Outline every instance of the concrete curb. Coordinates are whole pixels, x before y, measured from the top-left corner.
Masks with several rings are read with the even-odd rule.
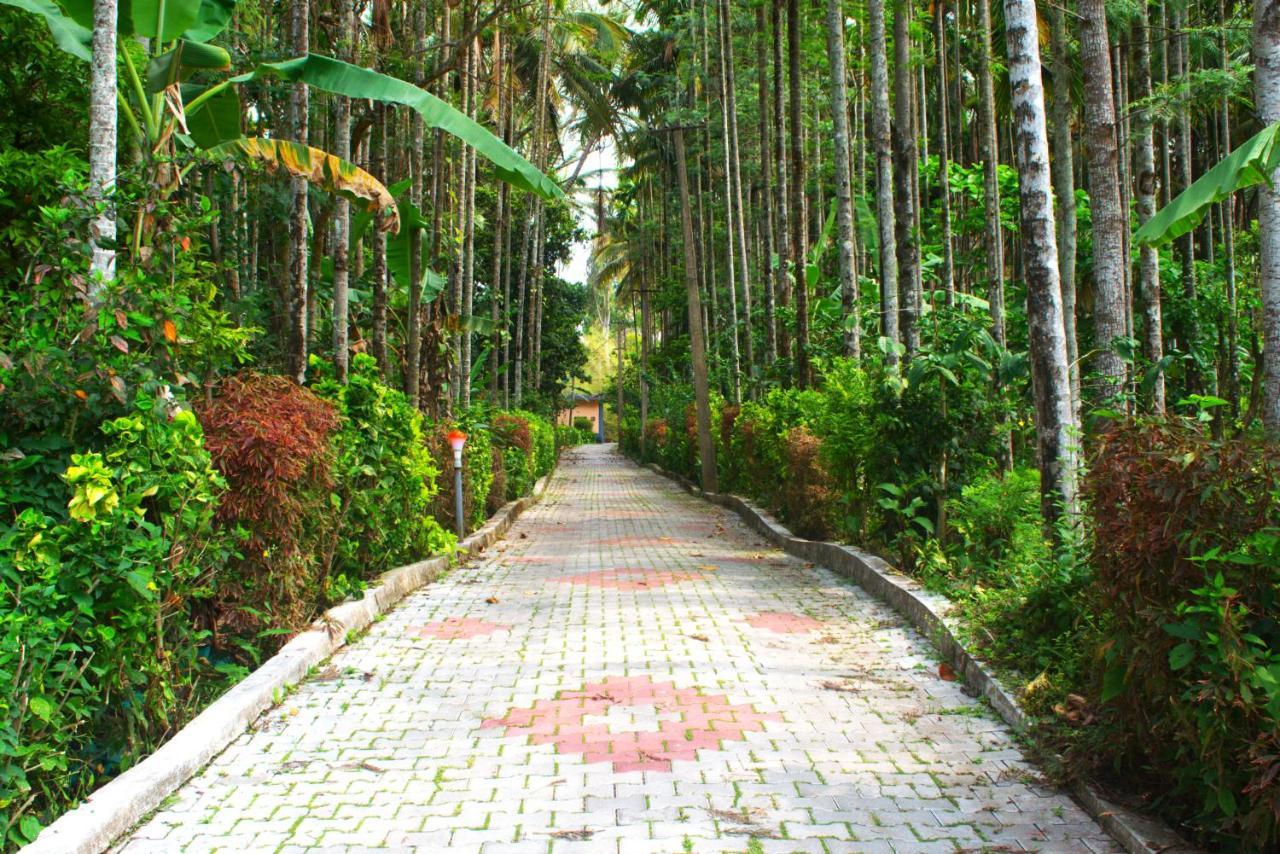
[[[361,631],[408,594],[440,577],[449,568],[454,556],[444,555],[386,571],[360,599],[329,608],[311,629],[294,637],[276,654],[204,710],[155,752],[90,795],[84,802],[45,828],[34,842],[20,850],[25,854],[90,854],[107,850],[118,837],[127,832],[248,728],[259,715],[279,703],[285,690],[303,680],[311,668],[344,646],[350,633]],[[537,482],[530,495],[505,504],[484,525],[458,544],[457,557],[476,556],[502,537],[524,510],[542,498],[555,470]]]
[[[990,702],[999,717],[1017,731],[1025,730],[1030,721],[1010,692],[960,643],[943,617],[952,607],[943,596],[925,590],[919,582],[894,570],[885,560],[851,546],[796,537],[764,509],[736,495],[705,492],[688,479],[650,463],[647,468],[678,483],[690,493],[737,513],[748,525],[784,551],[811,562],[822,564],[851,580],[902,614],[913,627],[932,640],[944,657],[964,679],[967,685]],[[1094,785],[1082,780],[1071,785],[1071,792],[1079,804],[1130,854],[1148,854],[1152,852],[1198,852],[1162,822],[1111,802]]]

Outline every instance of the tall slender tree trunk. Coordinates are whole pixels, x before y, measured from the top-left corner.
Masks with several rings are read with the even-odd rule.
[[[1264,376],[1262,421],[1272,439],[1280,438],[1280,170],[1276,171],[1270,185],[1261,185],[1259,195],[1260,290],[1262,299],[1263,371]],[[1280,0],[1255,0],[1253,10],[1253,29],[1252,42],[1255,71],[1255,99],[1260,121],[1265,125],[1280,121]]]
[[[734,404],[741,404],[741,383],[740,328],[738,310],[735,255],[735,238],[737,233],[733,192],[734,188],[729,103],[730,93],[727,40],[730,36],[727,32],[727,22],[719,12],[719,3],[717,3],[719,73],[725,192],[726,234],[726,260],[730,314],[730,327],[729,332],[731,361],[730,384]],[[711,254],[715,251],[710,245],[706,245],[706,251]],[[714,288],[714,280],[707,283]],[[709,314],[714,315],[714,305]],[[698,204],[701,210],[701,197]]]
[[[1053,139],[1052,179],[1056,198],[1057,243],[1066,341],[1071,379],[1073,411],[1079,421],[1081,395],[1076,310],[1077,301],[1075,276],[1077,245],[1077,221],[1075,199],[1074,157],[1072,127],[1072,69],[1064,10],[1057,6],[1049,6],[1047,12],[1050,21],[1051,65],[1053,88],[1051,124]]]
[[[1004,264],[998,176],[998,146],[995,121],[994,87],[991,68],[995,60],[992,51],[990,0],[977,0],[978,22],[981,52],[978,64],[979,92],[979,151],[983,164],[985,219],[985,249],[987,257],[988,289],[993,337],[1003,347],[1006,343],[1006,330],[1004,296]]]
[[[1194,356],[1200,336],[1196,296],[1195,251],[1195,232],[1193,228],[1179,241],[1183,298],[1186,304],[1179,334],[1183,351],[1192,356],[1186,363],[1188,367],[1187,384],[1189,392],[1203,391],[1203,379]],[[1192,145],[1189,109],[1180,109],[1178,113],[1175,149],[1179,189],[1186,189],[1192,182]],[[1171,72],[1186,81],[1189,74],[1188,37],[1184,30],[1184,11],[1177,6],[1172,5],[1171,31],[1168,36],[1170,48]]]
[[[1079,0],[1078,9],[1081,16],[1081,60],[1084,82],[1084,110],[1092,220],[1095,362],[1097,374],[1097,401],[1108,406],[1123,391],[1126,378],[1125,363],[1116,349],[1116,341],[1126,336],[1124,282],[1127,265],[1124,247],[1127,218],[1121,210],[1118,165],[1119,158],[1112,68],[1104,0]]]
[[[463,149],[464,161],[463,165],[465,186],[463,205],[463,252],[460,330],[461,348],[458,375],[458,398],[462,408],[469,408],[471,404],[471,384],[473,331],[469,325],[474,315],[475,271],[475,214],[477,163],[475,148],[466,145]],[[476,81],[479,73],[478,43],[474,38],[466,45],[465,76],[465,111],[474,121],[479,111]],[[474,8],[470,8],[470,17],[465,18],[464,32],[470,32]]]
[[[332,338],[335,373],[338,382],[345,384],[348,378],[349,362],[349,286],[350,264],[350,204],[345,197],[340,196],[335,200],[332,296]],[[351,161],[351,100],[337,95],[334,101],[335,125],[334,155],[345,161]],[[339,15],[341,47],[339,52],[345,61],[353,61],[355,54],[355,41],[358,37],[352,0],[339,0]]]
[[[774,217],[775,206],[772,189],[773,164],[770,131],[770,93],[767,74],[766,43],[769,35],[764,3],[756,7],[757,36],[756,40],[758,83],[759,150],[763,239],[763,261],[760,267],[764,281],[765,364],[772,365],[778,356],[775,303],[779,277],[772,259],[776,244],[774,233],[775,226]]]
[[[1041,482],[1041,508],[1046,527],[1051,530],[1061,511],[1074,514],[1077,500],[1077,465],[1073,448],[1076,442],[1064,329],[1056,245],[1046,121],[1035,0],[1004,0],[1005,22],[1013,120],[1014,146],[1020,179],[1021,229],[1025,273],[1030,357],[1036,408]]]
[[[790,306],[791,281],[787,263],[790,225],[790,197],[786,150],[786,103],[784,90],[783,41],[783,2],[772,3],[773,65],[773,77],[774,167],[778,181],[778,190],[775,195],[777,206],[776,258],[777,268],[777,305],[783,307]],[[782,316],[776,316],[777,328],[776,333],[778,353],[783,359],[791,357],[791,344]]]
[[[492,329],[490,337],[489,370],[489,403],[495,407],[500,405],[501,316],[506,306],[501,300],[504,269],[505,237],[508,232],[507,217],[508,185],[503,181],[498,187],[495,207],[494,238],[489,285],[490,315]],[[510,145],[511,141],[507,131],[507,88],[504,77],[509,73],[501,29],[494,33],[494,76],[495,120],[498,131],[506,144]]]
[[[289,285],[290,341],[288,363],[290,373],[296,382],[303,383],[306,378],[308,342],[308,288],[309,280],[307,230],[308,220],[308,182],[302,178],[292,178],[292,206],[290,224],[290,268]],[[309,93],[306,83],[293,83],[290,102],[294,139],[303,142],[308,140]],[[291,36],[293,51],[300,56],[309,50],[310,0],[296,0],[292,5]]]
[[[1228,313],[1226,335],[1227,365],[1226,397],[1230,400],[1232,416],[1239,416],[1240,392],[1240,369],[1238,351],[1239,342],[1235,244],[1234,239],[1234,200],[1229,198],[1221,205],[1223,232],[1224,274]],[[1224,156],[1232,150],[1232,140],[1229,97],[1224,96],[1220,102],[1222,148]],[[1225,27],[1219,40],[1223,70],[1228,73],[1231,68],[1231,57]],[[1228,19],[1224,0],[1218,0],[1219,20],[1225,23]]]
[[[895,216],[901,332],[907,361],[914,357],[920,345],[919,321],[920,309],[919,257],[918,253],[914,169],[917,162],[917,151],[913,112],[914,79],[910,64],[911,52],[910,25],[906,0],[894,0],[894,131],[893,135]]]
[[[116,235],[116,220],[114,207],[111,203],[115,191],[118,146],[117,81],[117,32],[118,0],[94,0],[89,115],[89,172],[88,195],[91,200],[102,205],[90,220],[90,243],[92,248],[91,279],[88,288],[90,309],[100,302],[102,284],[114,280],[116,263],[115,243]]]
[[[747,237],[748,229],[747,225],[748,209],[744,203],[736,93],[736,74],[731,5],[730,0],[720,0],[720,11],[726,70],[727,105],[731,146],[731,159],[733,186],[733,203],[736,209],[736,233],[742,291],[743,321],[743,354],[749,372],[755,362],[755,355],[753,335],[753,301]]]
[[[947,306],[954,305],[955,283],[955,270],[949,175],[949,134],[947,58],[947,47],[945,27],[946,7],[942,2],[935,6],[934,17],[936,52],[936,65],[938,80],[937,98],[939,113],[938,127],[939,175],[940,184],[942,257],[941,279]]]
[[[695,401],[701,468],[701,486],[706,492],[718,492],[715,452],[711,431],[711,421],[705,348],[702,325],[700,297],[696,271],[697,266],[683,128],[678,127],[672,130],[680,196],[685,262],[684,276],[686,285],[691,356],[695,390]]]
[[[899,343],[898,278],[895,214],[893,196],[894,177],[889,109],[887,45],[884,0],[868,0],[868,24],[871,42],[870,55],[871,81],[872,135],[875,162],[876,201],[879,230],[879,269],[881,281],[881,335],[894,344]],[[899,361],[896,350],[891,346],[886,353],[886,363],[895,367]]]
[[[420,399],[422,354],[422,316],[421,299],[422,261],[422,231],[414,228],[410,234],[410,279],[406,311],[404,391],[413,407],[420,408],[426,403]],[[421,210],[425,191],[424,161],[425,129],[422,118],[415,112],[410,116],[410,148],[409,157],[411,176],[410,201]],[[414,29],[414,82],[420,87],[425,86],[426,6],[421,4],[413,11]],[[433,200],[433,242],[438,240],[441,207],[438,197],[442,178],[439,167],[441,157],[434,157],[433,180],[436,184]],[[440,154],[441,138],[436,133],[436,153]],[[447,26],[448,12],[447,8],[442,12]],[[434,250],[431,256],[434,264]]]
[[[801,388],[806,388],[810,382],[808,286],[805,268],[805,231],[804,222],[805,158],[802,129],[803,109],[801,94],[801,18],[798,0],[787,0],[788,24],[791,161],[791,263],[795,278],[797,327],[796,332],[795,369],[796,383]]]
[[[1163,355],[1162,314],[1158,250],[1152,246],[1144,245],[1139,248],[1139,291],[1143,313],[1143,349],[1147,360],[1157,370],[1151,392],[1151,409],[1162,416],[1166,408],[1165,378],[1163,369],[1158,367]],[[1138,225],[1143,225],[1156,213],[1157,179],[1154,149],[1154,126],[1149,110],[1136,118],[1136,141],[1134,159],[1134,176]],[[1150,54],[1151,34],[1148,9],[1141,3],[1133,33],[1135,56],[1134,68],[1136,95],[1139,100],[1147,99],[1152,92]]]
[[[387,336],[387,271],[386,238],[380,229],[375,228],[372,233],[373,245],[373,261],[372,352],[385,379],[390,379],[392,374],[388,357]],[[387,174],[388,137],[387,118],[388,110],[385,106],[378,104],[373,107],[376,111],[376,122],[373,155],[374,176],[385,183]]]
[[[838,256],[844,353],[850,357],[861,358],[861,344],[855,266],[854,228],[849,137],[847,67],[844,36],[844,16],[840,0],[827,0],[826,11],[827,44],[830,69],[830,96],[832,112],[834,159],[837,211]]]

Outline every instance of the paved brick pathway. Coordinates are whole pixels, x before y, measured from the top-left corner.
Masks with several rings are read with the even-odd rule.
[[[1044,785],[1003,725],[939,673],[932,649],[888,609],[833,575],[768,548],[736,519],[601,447],[569,454],[546,495],[484,559],[413,595],[257,723],[125,842],[123,851],[395,850],[512,852],[927,851],[1114,851],[1109,839],[1068,797]]]

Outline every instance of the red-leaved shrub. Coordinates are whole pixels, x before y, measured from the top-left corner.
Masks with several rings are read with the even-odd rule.
[[[532,450],[532,439],[529,424],[525,419],[513,414],[503,413],[497,413],[492,417],[490,426],[494,446],[501,448],[515,447],[527,453]]]
[[[297,628],[312,615],[308,588],[324,570],[323,557],[332,546],[328,494],[332,461],[330,438],[339,423],[336,407],[284,377],[246,373],[222,381],[212,401],[198,410],[213,463],[226,479],[228,488],[217,513],[220,524],[246,533],[230,575],[219,580],[215,625],[237,631],[253,630],[263,623],[261,614],[273,613],[273,623]]]
[[[790,526],[801,536],[813,539],[830,539],[833,534],[832,510],[837,505],[831,477],[821,458],[822,441],[805,426],[791,428],[786,434],[784,449],[787,467],[787,478],[782,490],[785,513]]]
[[[1120,423],[1101,437],[1084,488],[1093,530],[1094,597],[1104,638],[1102,694],[1112,729],[1107,735],[1110,753],[1124,770],[1149,773],[1152,787],[1166,789],[1200,815],[1200,823],[1249,842],[1244,848],[1261,850],[1280,841],[1280,686],[1273,675],[1280,671],[1280,628],[1275,619],[1280,596],[1277,556],[1280,551],[1280,448],[1259,439],[1214,440],[1197,426],[1174,421]]]

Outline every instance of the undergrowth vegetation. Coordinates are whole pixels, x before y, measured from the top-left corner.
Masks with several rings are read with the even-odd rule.
[[[1035,719],[1037,742],[1047,758],[1064,757],[1063,772],[1111,782],[1220,846],[1255,848],[1277,841],[1280,788],[1280,629],[1274,617],[1280,586],[1280,455],[1265,442],[1249,438],[1214,438],[1203,419],[1114,420],[1089,442],[1083,513],[1046,531],[1041,514],[1039,473],[1028,464],[1027,429],[1015,410],[966,399],[964,372],[953,382],[921,373],[910,386],[872,363],[827,362],[816,390],[773,389],[739,406],[713,400],[719,488],[756,499],[801,535],[870,545],[953,601],[952,616],[968,647],[1001,671]],[[699,476],[696,433],[686,427],[693,390],[671,384],[652,389],[646,430],[633,417],[623,420],[623,450],[695,481]]]
[[[270,358],[256,327],[233,315],[250,309],[221,299],[210,283],[220,268],[189,249],[214,219],[206,202],[187,208],[158,203],[154,214],[167,223],[146,263],[123,266],[94,311],[83,308],[89,279],[84,207],[70,202],[82,188],[82,167],[75,158],[55,152],[44,159],[7,154],[0,194],[17,193],[25,207],[0,206],[7,251],[40,260],[0,268],[6,317],[0,332],[0,548],[0,711],[0,801],[4,848],[28,842],[58,813],[146,755],[331,605],[357,595],[387,569],[453,549],[452,455],[443,436],[457,426],[469,434],[464,463],[467,529],[472,531],[509,498],[523,495],[555,464],[555,430],[546,418],[527,411],[499,412],[478,404],[433,422],[389,384],[371,356],[355,353],[346,382],[338,382],[330,361],[312,358],[309,384],[244,366]]]

